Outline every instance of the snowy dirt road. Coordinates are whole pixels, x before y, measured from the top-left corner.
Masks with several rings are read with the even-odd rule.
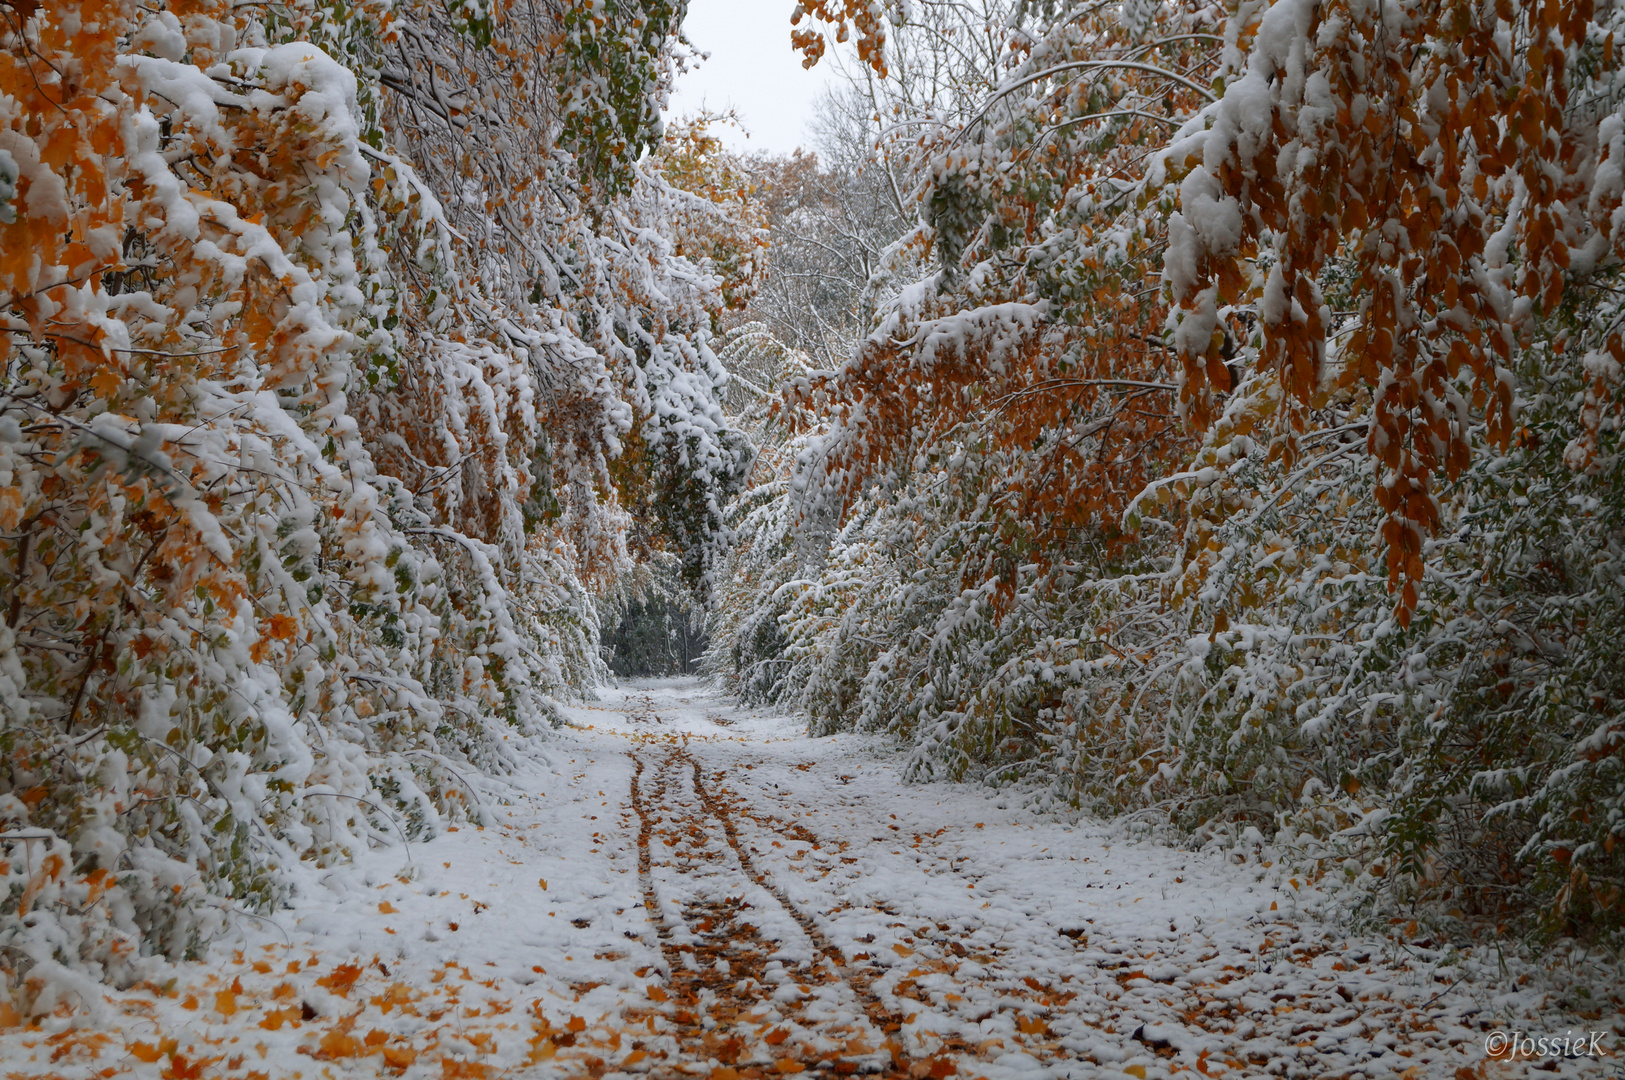
[[[10,1076],[269,1077],[699,1077],[716,1080],[790,1075],[1025,1078],[1237,1076],[1445,1078],[1609,1074],[1612,1059],[1487,1060],[1483,1041],[1495,1029],[1557,1035],[1605,1030],[1604,1048],[1618,1050],[1622,1008],[1603,991],[1559,1001],[1561,979],[1492,979],[1496,961],[1415,941],[1363,941],[1319,920],[1320,894],[1269,867],[1128,841],[1108,827],[1039,819],[988,789],[901,783],[898,759],[863,737],[807,740],[793,721],[733,706],[693,682],[671,681],[606,692],[600,704],[569,710],[574,726],[519,750],[509,785],[488,785],[486,826],[449,828],[429,842],[362,853],[355,865],[308,873],[289,911],[242,922],[241,940],[121,993],[99,993],[94,1024],[63,1015],[0,1031],[0,1073]]]

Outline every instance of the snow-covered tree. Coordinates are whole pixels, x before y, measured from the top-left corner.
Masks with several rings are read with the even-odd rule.
[[[1108,811],[1154,805],[1199,838],[1260,826],[1364,887],[1498,919],[1541,911],[1552,929],[1618,928],[1625,917],[1625,724],[1613,646],[1625,597],[1619,432],[1625,410],[1616,284],[1622,252],[1619,12],[1611,5],[1527,0],[1375,3],[1247,0],[1232,5],[1012,3],[981,25],[998,38],[990,86],[969,102],[905,89],[937,78],[933,51],[896,44],[955,5],[803,5],[840,37],[843,18],[862,33],[879,157],[903,165],[920,223],[888,252],[875,320],[837,364],[789,380],[780,413],[802,433],[793,464],[761,484],[785,486],[784,559],[762,575],[775,617],[743,624],[733,642],[824,730],[850,725],[893,732],[916,745],[919,771],[1015,781]],[[803,30],[795,43],[816,60],[824,38]],[[961,71],[985,70],[960,48]]]
[[[642,153],[662,140],[660,119],[684,5],[670,0],[378,4],[70,1],[0,5],[0,308],[6,315],[0,406],[0,870],[0,967],[49,1009],[53,973],[74,964],[116,981],[135,977],[138,953],[193,951],[222,923],[224,907],[274,904],[294,859],[339,860],[362,845],[433,834],[446,817],[481,813],[464,777],[505,768],[505,736],[545,729],[556,696],[583,692],[602,676],[594,595],[633,570],[628,503],[656,486],[672,501],[669,545],[702,568],[719,541],[717,509],[753,455],[719,410],[726,376],[708,344],[723,282],[674,248],[673,226],[693,205]]]

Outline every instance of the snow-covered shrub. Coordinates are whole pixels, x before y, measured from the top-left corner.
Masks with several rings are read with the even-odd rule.
[[[544,731],[557,695],[581,693],[602,677],[594,594],[629,569],[628,522],[610,465],[630,435],[666,453],[664,480],[709,509],[751,456],[716,404],[725,376],[706,344],[718,279],[676,255],[662,227],[686,199],[637,157],[653,138],[677,21],[672,5],[612,3],[612,41],[551,7],[328,3],[133,5],[121,0],[72,0],[10,9],[0,28],[0,304],[7,317],[0,388],[0,802],[0,971],[39,1009],[82,973],[123,982],[137,976],[142,953],[194,953],[235,910],[275,904],[294,860],[338,861],[365,845],[435,834],[447,815],[481,814],[461,772],[506,768],[509,736]]]
[[[730,641],[823,731],[852,726],[890,732],[915,747],[917,771],[1022,783],[1103,811],[1155,808],[1196,841],[1273,833],[1388,899],[1429,898],[1441,912],[1542,921],[1555,932],[1617,932],[1622,925],[1625,747],[1620,698],[1622,335],[1614,289],[1625,254],[1617,8],[1589,4],[1249,1],[1221,9],[1200,2],[1110,11],[1012,3],[994,90],[966,108],[875,109],[883,167],[911,178],[922,221],[876,272],[893,293],[842,364],[789,381],[783,396],[805,439],[773,520],[796,519],[775,548],[796,557],[753,565],[760,601]],[[903,289],[893,284],[925,251],[936,265]]]

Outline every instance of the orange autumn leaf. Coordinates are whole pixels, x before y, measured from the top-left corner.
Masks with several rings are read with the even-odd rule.
[[[101,396],[105,398],[113,396],[123,383],[123,376],[117,369],[111,366],[104,366],[89,379],[90,386]]]
[[[418,1057],[418,1051],[410,1046],[385,1046],[381,1052],[384,1063],[392,1068],[403,1070],[415,1063]]]
[[[257,1023],[260,1028],[273,1031],[279,1030],[290,1021],[299,1020],[302,1015],[302,1010],[298,1007],[287,1007],[270,1011]]]
[[[24,502],[21,489],[13,485],[0,488],[0,528],[11,530],[15,529],[21,521]]]
[[[319,1040],[319,1051],[315,1056],[319,1059],[339,1059],[359,1057],[367,1053],[367,1047],[361,1040],[344,1031],[335,1030],[325,1033]]]
[[[382,994],[374,995],[370,1000],[372,1004],[379,1007],[381,1011],[387,1014],[394,1008],[406,1005],[413,1001],[412,991],[404,983],[391,983]]]
[[[317,984],[328,989],[341,996],[347,996],[349,991],[361,975],[362,969],[357,963],[346,963],[340,965],[327,975],[316,980]]]
[[[222,1059],[221,1055],[210,1057],[191,1059],[177,1053],[172,1053],[169,1064],[161,1070],[160,1075],[164,1080],[203,1080],[206,1073],[214,1064]]]

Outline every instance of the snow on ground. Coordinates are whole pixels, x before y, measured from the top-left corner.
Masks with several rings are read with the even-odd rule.
[[[1320,894],[1270,868],[1130,841],[1109,826],[1036,819],[995,792],[952,784],[906,786],[885,746],[857,735],[808,740],[794,721],[730,704],[692,681],[639,682],[568,712],[574,726],[519,749],[524,767],[494,792],[486,827],[465,825],[424,843],[363,853],[354,865],[306,872],[291,909],[241,921],[241,940],[97,1003],[98,1016],[58,1014],[26,1027],[0,1006],[0,1073],[15,1077],[596,1077],[647,1074],[729,1080],[800,1073],[987,1078],[1238,1076],[1460,1078],[1522,1075],[1539,1065],[1560,1076],[1603,1076],[1615,1063],[1586,1057],[1487,1061],[1483,1041],[1495,1029],[1553,1036],[1603,1030],[1602,1048],[1617,1052],[1625,1025],[1619,986],[1571,986],[1559,1002],[1560,971],[1499,978],[1497,960],[1414,942],[1360,941],[1319,920]]]

